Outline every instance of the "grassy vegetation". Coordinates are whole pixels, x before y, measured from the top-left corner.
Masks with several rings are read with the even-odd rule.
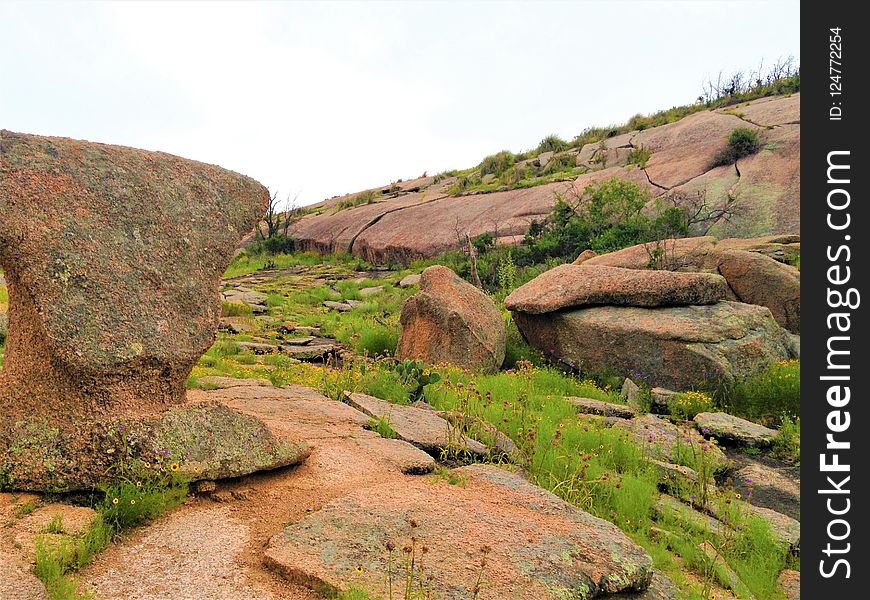
[[[641,168],[645,168],[647,163],[652,155],[652,151],[645,147],[641,146],[636,148],[632,148],[627,159],[627,163],[636,165]]]
[[[87,530],[77,535],[66,535],[60,514],[51,520],[45,533],[55,535],[37,537],[35,543],[35,574],[45,586],[50,600],[87,600],[93,598],[93,594],[80,591],[80,585],[75,575],[76,571],[88,565],[119,533],[158,516],[181,504],[188,494],[187,480],[176,475],[177,465],[170,457],[158,454],[148,462],[138,460],[122,466],[124,474],[117,482],[103,487],[99,495],[101,499],[94,504],[96,514],[93,522]]]
[[[772,426],[778,426],[784,417],[794,420],[800,415],[800,360],[787,360],[777,362],[760,372],[730,386],[722,386],[718,391],[722,407],[729,413]]]

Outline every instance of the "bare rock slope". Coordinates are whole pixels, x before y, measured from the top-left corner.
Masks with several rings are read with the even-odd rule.
[[[675,192],[693,194],[703,190],[712,201],[733,195],[743,211],[732,223],[717,224],[712,232],[718,237],[746,237],[800,232],[800,94],[762,99],[717,110],[699,112],[668,125],[626,133],[570,151],[577,165],[591,169],[574,180],[486,193],[447,194],[457,178],[440,179],[428,177],[322,202],[296,224],[294,234],[304,247],[331,252],[350,252],[371,261],[408,261],[416,258],[433,256],[458,245],[462,234],[494,233],[503,243],[517,242],[533,221],[547,218],[555,202],[555,192],[564,193],[610,177],[619,177],[632,181],[650,192],[652,199]],[[710,168],[717,153],[725,146],[728,134],[738,127],[758,131],[762,150],[731,165]],[[630,150],[642,147],[652,152],[645,166],[627,164]],[[542,155],[538,161],[552,158]]]

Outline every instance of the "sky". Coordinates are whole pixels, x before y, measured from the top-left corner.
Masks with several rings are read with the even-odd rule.
[[[633,115],[693,102],[708,78],[793,56],[799,62],[799,2],[439,2],[220,2],[0,3],[0,128],[159,150],[232,169],[257,179],[282,198],[295,197],[299,205],[448,169],[469,167],[498,150],[524,151],[552,132],[569,140],[587,127],[621,123]]]

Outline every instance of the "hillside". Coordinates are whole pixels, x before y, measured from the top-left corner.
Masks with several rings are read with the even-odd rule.
[[[617,177],[632,181],[650,193],[650,207],[655,199],[678,193],[692,195],[702,191],[713,204],[731,196],[740,210],[730,223],[717,223],[710,233],[719,237],[742,237],[800,232],[800,93],[791,95],[769,97],[721,108],[701,111],[661,126],[621,133],[559,152],[545,152],[513,164],[512,169],[534,176],[508,185],[477,168],[433,177],[425,177],[324,201],[309,208],[307,213],[293,225],[292,234],[302,248],[330,252],[348,252],[373,262],[405,261],[434,256],[457,245],[460,237],[491,233],[503,243],[519,242],[533,221],[546,219],[554,206],[556,194],[569,194],[597,181]],[[761,150],[730,165],[713,167],[716,155],[726,146],[728,134],[741,127],[757,131]]]

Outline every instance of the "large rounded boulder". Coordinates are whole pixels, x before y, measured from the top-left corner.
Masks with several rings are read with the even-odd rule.
[[[705,384],[710,377],[729,381],[749,375],[776,361],[792,358],[796,354],[791,337],[776,322],[767,308],[743,303],[724,301],[712,305],[648,308],[620,306],[599,306],[541,314],[514,312],[514,318],[520,330],[529,342],[554,358],[592,373],[612,371],[637,374],[651,385],[677,389],[692,389]]]
[[[500,368],[505,356],[505,324],[502,315],[492,300],[483,292],[462,279],[446,266],[432,266],[423,271],[420,283],[421,291],[407,300],[401,314],[402,331],[397,350],[397,359],[411,358],[434,364],[445,362],[458,365],[470,370],[492,373]]]

